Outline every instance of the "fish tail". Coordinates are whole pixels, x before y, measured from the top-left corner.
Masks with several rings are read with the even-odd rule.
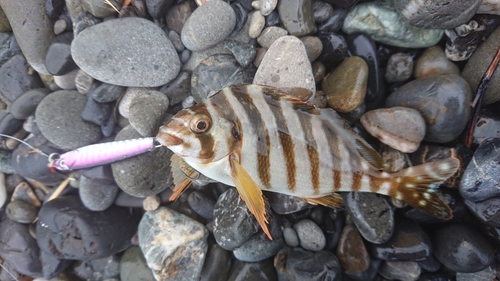
[[[390,196],[403,201],[415,208],[423,211],[441,219],[452,219],[452,212],[450,208],[436,192],[439,185],[453,175],[459,167],[460,163],[458,159],[452,157],[443,159],[408,168],[397,173],[393,174],[396,183],[389,193]]]

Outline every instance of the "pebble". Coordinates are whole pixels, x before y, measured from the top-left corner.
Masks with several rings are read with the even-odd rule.
[[[73,273],[80,278],[84,280],[98,281],[99,280],[107,280],[114,277],[118,276],[120,272],[120,262],[119,258],[115,255],[107,257],[98,259],[93,259],[89,261],[77,261],[73,267]]]
[[[302,198],[283,194],[279,193],[269,193],[265,195],[268,199],[270,205],[274,212],[284,215],[288,214],[292,214],[306,209],[310,207],[310,205],[302,199]]]
[[[279,38],[287,35],[288,33],[285,29],[275,26],[269,26],[271,27],[266,27],[260,34],[257,38],[257,43],[264,48],[268,48]]]
[[[279,88],[285,90],[295,88],[302,88],[310,91],[310,95],[305,97],[298,97],[304,100],[308,100],[316,91],[315,83],[311,65],[307,56],[306,50],[302,42],[296,36],[284,36],[276,40],[267,51],[255,74],[253,84],[265,85]]]
[[[260,230],[260,226],[257,223],[252,213],[248,209],[245,202],[240,197],[236,189],[231,188],[220,196],[214,207],[214,223],[213,234],[217,243],[223,248],[231,251],[240,246],[250,238],[254,234]]]
[[[282,273],[287,279],[284,280],[309,280],[313,281],[328,280],[341,280],[341,267],[338,259],[332,252],[323,250],[322,251],[314,252],[306,251],[300,248],[284,248],[276,255],[274,260],[275,267],[278,273]]]
[[[390,108],[382,108],[364,113],[360,120],[365,129],[383,143],[393,148],[405,153],[410,153],[415,152],[418,148],[425,135],[425,121],[417,110],[411,108],[401,107],[394,107]]]
[[[155,136],[158,132],[159,128],[164,122],[167,115],[167,110],[169,106],[169,101],[166,95],[157,91],[149,91],[144,94],[133,99],[129,107],[129,121],[131,126],[143,137],[148,137]]]
[[[250,23],[249,36],[252,38],[257,38],[260,34],[265,26],[265,19],[263,15],[259,11],[255,11],[250,15],[249,19]]]
[[[484,0],[479,8],[478,13],[496,14],[500,14],[500,8],[499,4],[497,0]]]
[[[173,4],[174,0],[169,0],[165,1],[161,0],[145,0],[146,4],[147,10],[151,16],[155,19],[159,19],[165,15],[168,9]]]
[[[363,238],[368,241],[375,244],[381,244],[387,242],[391,237],[393,233],[395,225],[394,212],[386,199],[373,193],[355,192],[349,192],[351,193],[343,194],[344,202],[355,226],[356,226]]]
[[[434,255],[442,264],[451,270],[466,273],[470,273],[480,271],[485,269],[493,263],[494,255],[492,245],[476,228],[466,224],[454,223],[440,227],[433,235],[432,240],[434,247]]]
[[[156,280],[194,280],[199,279],[208,247],[207,243],[208,231],[202,224],[166,207],[160,207],[159,209],[145,213],[138,227],[139,244],[147,262],[152,271]]]
[[[161,198],[157,195],[153,195],[155,196],[149,196],[144,199],[143,204],[143,209],[146,211],[153,211],[159,208],[159,207],[161,203]]]
[[[118,111],[120,115],[128,119],[130,117],[130,113],[129,112],[130,106],[133,100],[137,97],[145,95],[149,92],[149,89],[147,88],[131,87],[127,87],[122,97],[119,102],[118,107]]]
[[[94,79],[89,75],[83,71],[84,70],[79,69],[75,77],[75,82],[76,88],[80,94],[87,94],[90,90],[93,85]]]
[[[346,225],[343,229],[340,238],[339,244],[336,251],[336,254],[339,260],[343,270],[347,274],[358,274],[368,270],[370,263],[370,258],[362,238],[359,232],[354,225]]]
[[[289,227],[285,227],[283,230],[283,238],[284,238],[287,245],[291,247],[295,247],[299,246],[300,241],[296,232],[293,228]]]
[[[166,95],[170,101],[170,105],[176,105],[182,102],[187,97],[191,96],[191,73],[187,71],[181,71],[175,79],[163,86],[158,90]]]
[[[270,281],[277,281],[276,271],[273,266],[273,263],[271,259],[268,259],[263,261],[254,263],[245,262],[241,261],[237,261],[232,267],[232,271],[227,281],[251,281],[255,280]]]
[[[312,0],[290,0],[286,2],[279,2],[277,6],[281,21],[283,25],[290,35],[293,35],[298,37],[315,33],[317,30],[314,19],[313,2]]]
[[[70,267],[73,262],[72,260],[65,260],[59,259],[46,253],[42,251],[41,253],[40,251],[40,260],[42,268],[43,277],[48,280],[57,276],[62,272],[68,268]]]
[[[28,62],[37,72],[45,75],[49,74],[45,66],[45,62],[47,51],[55,35],[53,32],[53,21],[49,18],[44,9],[46,0],[36,0],[25,3],[7,0],[1,0],[0,4],[8,19],[21,49]]]
[[[249,44],[246,44],[242,42],[236,40],[226,39],[224,42],[224,47],[230,50],[239,64],[243,67],[245,67],[249,66],[251,62],[255,59],[256,54],[256,50],[255,47]]]
[[[488,38],[485,42],[481,44],[467,62],[461,74],[461,75],[467,82],[472,90],[475,92],[480,82],[481,78],[485,72],[494,56],[498,47],[498,42],[500,42],[500,28],[497,28]],[[487,87],[482,100],[483,105],[491,104],[500,100],[500,95],[497,94],[500,90],[500,71],[495,71],[490,80]]]
[[[307,219],[304,219],[293,225],[293,228],[296,232],[300,242],[301,247],[306,250],[315,251],[320,251],[325,247],[326,241],[325,237],[322,231],[317,224],[312,221]]]
[[[81,113],[81,116],[83,120],[100,126],[105,125],[109,117],[111,112],[110,105],[96,102],[91,95],[86,95],[86,103]]]
[[[5,174],[2,172],[0,172],[0,208],[3,208],[7,200],[7,185],[5,177]]]
[[[192,73],[191,80],[191,92],[196,101],[199,102],[205,99],[210,95],[213,94],[226,87],[233,84],[245,83],[246,84],[251,83],[253,77],[256,69],[251,66],[244,68],[242,68],[233,55],[218,54],[209,57],[201,62]]]
[[[457,65],[448,59],[445,54],[441,47],[437,46],[433,46],[425,50],[418,59],[415,64],[414,76],[418,79],[422,77],[443,74],[460,74],[460,71]]]
[[[386,81],[390,83],[399,82],[403,82],[407,80],[412,76],[413,72],[413,65],[414,65],[412,57],[408,54],[404,53],[396,53],[390,56],[388,61],[385,75]],[[416,78],[422,77],[416,75]]]
[[[43,98],[45,98],[50,92],[50,90],[46,88],[39,88],[37,89],[33,89],[27,91],[17,98],[10,104],[8,109],[14,118],[22,120],[26,119],[30,116],[34,115],[36,108]]]
[[[500,139],[498,138],[486,140],[477,148],[472,159],[464,172],[460,183],[459,190],[462,197],[473,202],[478,202],[493,197],[500,196],[500,190],[498,187],[498,181],[495,175],[498,173],[499,167],[497,164],[499,160],[500,154],[497,152],[500,145]]]
[[[11,202],[7,204],[6,209],[6,214],[9,219],[15,222],[26,224],[30,224],[34,222],[37,217],[38,209],[33,205],[22,201],[16,200]]]
[[[230,252],[225,250],[217,244],[214,244],[209,246],[205,262],[201,274],[200,281],[210,281],[227,280],[231,269],[231,265],[232,261]]]
[[[0,253],[4,261],[12,266],[16,272],[29,276],[38,277],[42,277],[42,267],[39,260],[40,250],[35,239],[30,234],[28,225],[18,223],[6,218],[3,214],[0,223]]]
[[[25,92],[32,89],[43,88],[44,86],[38,75],[33,75],[29,73],[29,65],[22,53],[14,56],[2,65],[0,67],[0,96],[4,102],[11,103]]]
[[[71,54],[77,65],[88,74],[98,80],[119,86],[134,87],[154,87],[164,85],[176,77],[180,70],[180,61],[173,45],[165,32],[155,24],[145,19],[128,17],[106,21],[88,28],[77,35],[71,45]],[[100,42],[100,44],[89,44],[89,42]]]
[[[416,27],[432,29],[452,29],[470,20],[476,13],[482,2],[481,0],[473,0],[449,2],[445,0],[439,0],[426,3],[413,0],[398,0],[394,2],[395,9],[402,18],[411,25]]]
[[[318,83],[322,80],[326,73],[326,70],[324,64],[319,61],[314,61],[312,64],[312,70],[315,82]],[[325,99],[325,106],[321,106],[324,107],[326,106],[326,94],[323,92]],[[317,91],[316,94],[317,97],[319,92],[321,91]]]
[[[458,281],[490,281],[495,279],[496,277],[496,269],[491,266],[490,266],[485,269],[480,271],[471,273],[467,273],[457,272],[456,279]]]
[[[500,227],[500,219],[499,215],[500,207],[500,197],[492,197],[494,198],[489,198],[483,201],[477,202],[473,202],[468,200],[464,200],[464,202],[467,207],[482,223],[496,227]]]
[[[192,51],[200,51],[213,46],[223,41],[234,29],[236,22],[236,16],[230,5],[222,1],[209,1],[194,10],[194,11],[189,17],[182,28],[181,35],[182,41],[186,48]]]
[[[271,233],[273,240],[269,240],[265,235],[259,233],[254,235],[239,247],[233,250],[233,254],[238,260],[248,262],[256,262],[261,261],[274,256],[284,247],[284,242],[283,238],[278,236]]]
[[[401,219],[396,221],[395,228],[393,234],[388,241],[380,244],[371,244],[371,252],[373,257],[389,261],[422,261],[427,259],[431,256],[432,246],[431,242],[428,236],[417,223],[412,220],[406,219]]]
[[[192,13],[197,7],[195,1],[184,1],[169,8],[165,16],[167,26],[169,30],[172,30],[181,35],[181,33],[183,26],[189,17]]]
[[[5,33],[0,33],[0,65],[4,65],[3,64],[14,56],[21,53],[21,50],[18,44],[14,35],[13,34]],[[1,22],[1,18],[0,16],[0,20]]]
[[[345,19],[342,29],[345,33],[350,34],[358,32],[362,32],[367,34],[375,41],[392,46],[410,48],[422,48],[432,46],[439,42],[443,34],[443,30],[439,29],[424,29],[412,26],[401,18],[392,5],[392,1],[382,0],[367,2],[359,4],[350,10]],[[377,25],[372,23],[377,21]]]
[[[418,110],[424,119],[426,124],[426,131],[425,140],[434,142],[443,143],[448,142],[458,137],[465,127],[468,121],[470,113],[470,104],[472,97],[470,88],[465,80],[457,75],[449,74],[447,75],[436,75],[420,78],[407,83],[389,95],[385,102],[385,107],[403,106]]]
[[[124,191],[130,195],[137,197],[145,197],[158,194],[172,185],[173,180],[170,169],[170,160],[172,153],[170,150],[163,146],[150,152],[146,153],[120,161],[111,164],[114,178],[117,185]],[[129,125],[121,130],[115,138],[115,141],[129,139],[139,138],[142,136]],[[142,200],[140,205],[142,207]]]
[[[314,19],[317,24],[322,23],[326,21],[332,17],[334,11],[333,6],[329,3],[322,2],[318,1],[314,1],[313,3],[313,7]]]
[[[239,34],[247,24],[249,29],[250,25],[250,21],[246,20],[248,19],[248,12],[243,6],[241,3],[236,3],[234,2],[230,4],[235,14],[236,18],[236,23],[234,28],[229,37],[234,37]]]
[[[323,47],[323,51],[319,58],[324,64],[328,71],[336,67],[348,57],[348,53],[347,44],[344,37],[341,35],[337,34],[333,33],[322,34],[318,37],[321,39]]]
[[[168,36],[171,41],[177,52],[181,52],[185,50],[185,48],[181,40],[180,34],[179,34],[172,30],[168,34]]]
[[[113,203],[118,193],[119,189],[117,185],[110,181],[99,179],[91,179],[84,176],[80,176],[79,190],[78,188],[80,198],[84,206],[90,210],[95,211],[103,211],[110,207]]]
[[[343,23],[348,11],[347,9],[337,8],[335,9],[334,9],[331,16],[325,21],[318,25],[318,32],[319,34],[323,34],[338,33],[342,28]]]
[[[57,35],[49,47],[46,56],[45,65],[48,72],[53,75],[64,75],[77,68],[77,66],[73,60],[71,56],[71,42],[73,39],[73,32],[66,32],[59,35]]]
[[[366,93],[368,77],[368,67],[366,63],[362,58],[355,56],[346,59],[334,70],[326,75],[323,79],[322,84],[322,88],[326,95],[329,107],[332,108],[338,112],[345,113],[351,112],[359,106],[364,100]]]
[[[121,258],[120,263],[120,281],[148,281],[155,280],[151,270],[148,266],[140,247],[136,246],[131,246],[126,250]]]
[[[309,61],[312,62],[316,60],[319,56],[321,53],[323,48],[322,45],[321,41],[318,37],[312,36],[305,36],[300,38],[306,49],[306,51]]]
[[[0,7],[0,32],[11,32],[12,30],[12,28],[9,22],[9,21],[6,16],[4,11]]]
[[[95,101],[101,103],[105,103],[112,102],[116,100],[122,95],[125,90],[125,87],[110,84],[106,83],[101,83],[96,87],[87,92]]]
[[[137,229],[138,220],[136,216],[130,214],[127,209],[113,206],[99,213],[99,216],[94,216],[93,212],[84,207],[79,198],[75,196],[61,196],[44,204],[40,210],[36,229],[38,246],[46,253],[62,259],[83,260],[95,259],[107,257],[119,252],[123,251],[129,247],[131,239]]]
[[[386,261],[382,263],[378,273],[389,280],[400,280],[415,281],[419,279],[421,273],[421,269],[417,262],[409,261]]]
[[[480,145],[484,141],[489,138],[500,138],[500,121],[498,117],[491,111],[485,110],[481,110],[478,117],[475,127],[473,139],[473,145]]]
[[[212,220],[214,216],[214,208],[216,201],[211,198],[203,193],[198,191],[193,191],[188,197],[187,201],[190,207],[199,215],[208,220]]]
[[[82,112],[86,102],[84,97],[76,91],[61,90],[52,93],[46,96],[39,104],[35,113],[37,124],[42,134],[51,142],[63,149],[68,150],[76,149],[96,142],[101,138],[100,127],[96,125],[84,121],[79,113]]]
[[[259,8],[262,15],[266,16],[270,14],[276,7],[278,3],[278,0],[259,0]]]

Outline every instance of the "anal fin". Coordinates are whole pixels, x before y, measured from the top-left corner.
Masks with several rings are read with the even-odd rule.
[[[264,232],[270,240],[273,240],[268,229],[267,225],[268,221],[266,217],[268,206],[260,188],[241,165],[238,160],[235,154],[229,156],[230,161],[231,171],[231,176],[233,181],[240,196],[245,202],[247,206],[250,211],[254,216]]]
[[[343,208],[343,200],[341,196],[337,193],[333,193],[322,197],[312,198],[303,198],[303,200],[310,204],[315,205],[322,205],[328,207],[339,208]]]

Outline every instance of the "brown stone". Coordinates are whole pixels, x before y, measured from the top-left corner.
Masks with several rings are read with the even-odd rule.
[[[326,93],[328,101],[328,106],[342,113],[347,113],[357,108],[363,101],[366,94],[368,74],[368,67],[366,63],[362,58],[355,56],[346,59],[335,69],[324,77],[322,83],[322,90]]]
[[[442,74],[459,74],[460,71],[457,65],[447,58],[444,52],[441,47],[437,46],[433,46],[425,50],[416,62],[414,70],[414,74],[415,78],[420,78],[426,76]]]
[[[355,274],[360,273],[368,269],[370,262],[370,258],[368,254],[367,250],[359,233],[355,226],[351,225],[346,225],[342,231],[336,254],[339,259],[342,268],[346,274]]]

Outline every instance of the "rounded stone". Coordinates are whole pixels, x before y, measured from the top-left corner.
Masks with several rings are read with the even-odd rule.
[[[411,25],[422,28],[447,29],[452,29],[470,20],[476,13],[483,1],[479,0],[452,1],[444,0],[437,0],[426,2],[415,0],[398,0],[394,2],[395,8],[403,19]]]
[[[26,59],[22,54],[19,54],[14,56],[0,66],[0,96],[3,102],[7,103],[12,102],[24,93],[29,90],[37,88],[43,88],[44,86],[38,75],[33,75],[28,72],[30,67]]]
[[[416,281],[419,279],[421,272],[421,268],[417,262],[409,261],[385,261],[381,266],[378,273],[389,280],[395,280]]]
[[[297,234],[294,229],[289,227],[285,227],[283,230],[283,236],[287,245],[291,247],[295,247],[299,246],[300,242],[298,237]]]
[[[192,51],[198,51],[206,49],[223,41],[234,29],[236,22],[236,16],[230,5],[223,1],[208,1],[193,11],[183,26],[181,33],[181,39],[186,48]]]
[[[118,193],[119,189],[117,185],[112,182],[107,180],[97,179],[91,179],[81,175],[79,183],[79,189],[78,189],[81,201],[87,208],[93,211],[101,211],[105,210],[110,207],[113,203]]]
[[[43,135],[51,142],[63,149],[71,150],[97,142],[101,137],[101,132],[100,127],[94,124],[87,122],[82,119],[81,114],[87,99],[76,91],[61,90],[50,94],[43,99],[39,104],[35,113],[37,125]]]
[[[326,243],[326,239],[321,229],[317,224],[312,221],[308,219],[304,219],[293,225],[294,230],[295,230],[299,239],[301,247],[307,250],[314,251],[320,251],[325,247]]]
[[[165,16],[168,29],[174,31],[180,35],[183,27],[183,26],[189,17],[192,13],[198,6],[193,1],[184,1],[180,3],[171,7],[167,12],[166,16]]]
[[[243,244],[239,247],[233,250],[233,254],[238,260],[248,262],[256,262],[261,261],[274,256],[282,249],[285,244],[282,237],[273,237],[273,240],[269,240],[267,236],[256,234],[258,235],[254,235]]]
[[[470,104],[472,97],[470,88],[466,81],[461,77],[453,74],[447,75],[437,75],[420,78],[407,83],[392,93],[386,100],[385,107],[401,106],[411,108],[418,110],[424,119],[426,124],[426,134],[424,139],[428,141],[442,143],[448,142],[459,136],[467,124],[470,114]]]
[[[323,79],[322,84],[322,89],[326,94],[328,102],[328,106],[341,113],[347,113],[352,111],[358,107],[364,100],[366,93],[368,77],[368,67],[366,63],[362,58],[355,56],[346,59],[334,70],[326,75]]]
[[[250,16],[249,21],[250,19],[250,23],[249,36],[252,38],[257,38],[261,33],[265,25],[265,19],[263,15],[258,11],[254,11]]]
[[[7,217],[11,220],[19,223],[28,224],[34,222],[37,217],[38,210],[34,205],[18,200],[9,203],[6,207],[6,211]]]
[[[50,92],[50,90],[46,88],[41,88],[37,89],[29,90],[12,102],[9,107],[9,111],[14,118],[23,120],[34,114],[37,106]]]
[[[285,29],[275,26],[269,26],[271,27],[266,27],[260,34],[257,38],[257,42],[264,48],[268,48],[279,38],[287,35],[287,31]]]
[[[151,270],[148,266],[140,247],[136,246],[130,246],[124,253],[120,261],[120,281],[148,281],[155,280]]]
[[[340,238],[339,244],[337,248],[336,254],[345,273],[348,274],[357,274],[362,272],[368,269],[370,264],[370,257],[367,250],[362,238],[359,232],[354,225],[346,225],[343,229]]]
[[[417,60],[415,64],[414,74],[415,78],[420,78],[425,76],[429,76],[443,74],[460,74],[460,71],[457,65],[448,59],[443,49],[439,46],[434,46],[425,50],[420,56]]]
[[[389,59],[387,63],[386,71],[385,76],[387,82],[391,83],[398,82],[402,82],[410,78],[413,72],[413,65],[414,65],[412,57],[408,54],[402,53],[394,53]]]
[[[121,86],[144,87],[154,87],[164,85],[176,77],[180,70],[180,60],[173,45],[165,32],[152,22],[145,19],[133,17],[127,17],[106,21],[88,28],[79,33],[73,41],[71,47],[71,52],[74,60],[80,68],[95,79],[108,83]]]
[[[307,0],[289,0],[287,1],[279,1],[277,7],[280,17],[282,23],[285,28],[288,32],[290,34],[298,37],[310,34],[315,33],[317,29],[314,20],[313,1]]]
[[[305,36],[300,38],[300,39],[303,43],[305,48],[310,62],[312,62],[316,60],[322,52],[323,48],[321,40],[317,37],[313,36]]]
[[[411,153],[417,150],[425,135],[425,121],[417,110],[411,108],[399,107],[394,107],[390,108],[382,108],[370,111],[364,114],[360,120],[366,130],[382,142],[393,148],[405,153]]]
[[[232,257],[231,253],[221,247],[217,244],[212,244],[208,249],[207,257],[202,269],[200,281],[208,281],[227,280],[231,269]]]
[[[169,98],[164,94],[157,91],[149,91],[144,94],[133,99],[129,108],[129,121],[131,126],[144,137],[148,137],[156,135],[160,126],[162,125],[167,114],[167,110],[169,106]]]

